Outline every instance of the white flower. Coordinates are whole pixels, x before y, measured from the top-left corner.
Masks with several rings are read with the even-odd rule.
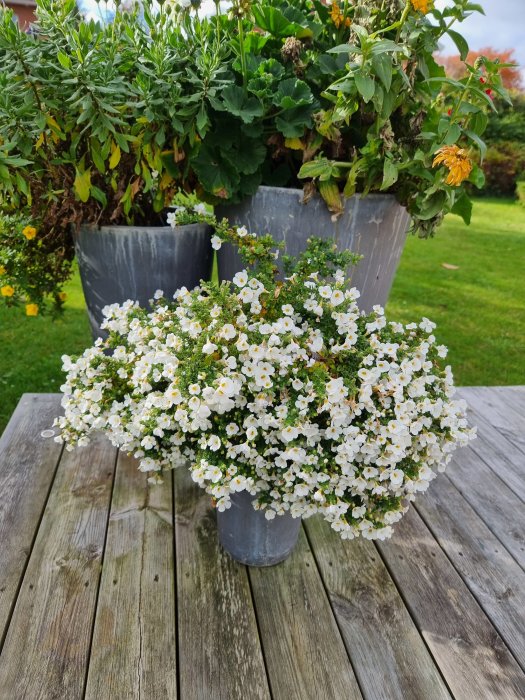
[[[194,205],[193,209],[195,213],[201,215],[205,215],[208,213],[208,209],[205,203],[199,203],[195,205]],[[191,5],[191,0],[187,0],[189,1],[189,5]]]
[[[318,288],[319,295],[323,298],[326,299],[331,299],[332,295],[332,289],[330,286],[326,285],[327,286],[322,286]]]
[[[211,238],[212,249],[216,250],[220,250],[222,246],[222,240],[219,236],[215,235]]]
[[[233,280],[232,280],[235,285],[239,287],[244,287],[248,282],[248,276],[247,272],[244,270],[240,272],[238,272],[234,275]]]
[[[239,237],[243,238],[247,236],[248,235],[248,231],[246,227],[245,226],[241,226],[236,228],[236,233],[237,233]]]
[[[294,314],[294,310],[293,306],[289,304],[286,304],[281,307],[284,314],[290,316]]]
[[[219,450],[221,446],[221,442],[219,437],[215,435],[212,435],[208,440],[208,446],[210,450],[215,451]]]
[[[203,344],[202,351],[203,353],[207,355],[213,354],[218,348],[218,346],[208,340],[207,341],[204,345]]]
[[[234,338],[237,334],[237,332],[232,324],[225,324],[219,332],[220,337],[226,340],[230,340]]]

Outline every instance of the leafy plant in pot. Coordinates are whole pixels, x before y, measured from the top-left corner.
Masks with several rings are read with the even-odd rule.
[[[471,156],[486,149],[480,137],[487,123],[486,111],[493,109],[492,94],[508,99],[499,76],[500,65],[482,58],[466,66],[467,77],[460,81],[449,78],[432,57],[445,33],[455,40],[463,60],[467,60],[468,44],[453,27],[481,7],[466,0],[455,0],[440,12],[430,0],[336,0],[324,3],[313,0],[234,0],[229,16],[221,18],[221,29],[233,50],[230,68],[234,81],[211,100],[210,128],[192,164],[204,192],[220,205],[218,212],[237,225],[268,232],[286,243],[287,253],[299,254],[309,234],[327,236],[365,257],[356,269],[354,280],[363,293],[359,303],[369,311],[375,303],[385,304],[411,219],[413,231],[423,237],[431,235],[449,210],[469,221],[471,204],[463,183],[483,184],[483,175]],[[231,248],[224,248],[219,257],[220,276],[230,279],[242,263]]]
[[[64,416],[56,420],[68,448],[88,443],[91,432],[103,430],[118,447],[135,455],[152,483],[157,483],[166,471],[188,462],[192,478],[209,493],[218,511],[219,540],[235,559],[251,565],[271,565],[284,559],[294,547],[302,518],[319,512],[343,538],[386,539],[417,493],[426,490],[436,471],[443,471],[456,447],[467,443],[475,434],[467,425],[465,402],[452,400],[454,389],[450,367],[441,366],[447,349],[435,344],[434,325],[427,319],[406,325],[387,322],[380,306],[367,316],[357,309],[358,290],[350,286],[345,270],[357,258],[347,251],[338,252],[331,241],[311,239],[299,259],[285,259],[286,277],[281,281],[272,236],[258,237],[241,228],[230,228],[226,221],[218,225],[213,244],[234,243],[248,267],[234,276],[233,283],[205,283],[191,292],[181,288],[173,305],[161,298],[150,313],[132,302],[108,308],[104,325],[110,336],[105,342],[100,340],[75,361],[65,356]]]
[[[224,50],[214,39],[215,30],[209,21],[179,16],[169,4],[144,3],[140,12],[117,11],[112,25],[88,22],[79,17],[75,1],[38,0],[35,32],[26,35],[13,20],[12,11],[0,7],[0,208],[8,218],[10,235],[0,238],[0,259],[3,285],[13,290],[8,303],[23,299],[41,311],[50,305],[62,306],[61,284],[69,277],[75,246],[94,334],[98,335],[104,304],[134,298],[145,304],[158,287],[170,294],[183,285],[193,286],[211,275],[210,227],[200,221],[173,229],[166,225],[166,208],[184,184],[185,155],[199,139],[208,100],[225,85]],[[22,233],[29,224],[37,233],[29,242]]]

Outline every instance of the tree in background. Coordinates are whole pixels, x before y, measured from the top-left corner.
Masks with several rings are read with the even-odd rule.
[[[514,49],[498,50],[491,47],[487,47],[477,51],[469,51],[466,60],[469,64],[473,64],[478,57],[483,56],[492,61],[498,60],[502,64],[512,64],[501,69],[500,73],[504,87],[508,90],[514,90],[519,91],[523,89],[523,84],[521,70],[514,53]],[[446,56],[438,53],[435,57],[437,62],[445,67],[448,75],[455,79],[461,79],[467,75],[467,70],[465,66],[465,62],[461,60],[459,55]]]

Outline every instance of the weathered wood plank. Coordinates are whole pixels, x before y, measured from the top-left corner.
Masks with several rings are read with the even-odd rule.
[[[525,569],[525,510],[521,501],[493,472],[472,450],[466,449],[457,452],[446,472],[447,476],[462,495],[478,514],[485,523],[521,566]]]
[[[301,529],[298,545],[289,559],[276,566],[265,568],[250,568],[249,573],[273,699],[286,700],[350,700],[362,697],[318,571],[304,533]]]
[[[93,639],[86,693],[86,700],[106,700],[110,698],[132,698],[136,700],[175,700],[177,693],[176,660],[175,597],[172,516],[172,478],[170,473],[162,486],[148,486],[145,474],[138,471],[136,460],[121,453],[118,458]]]
[[[525,418],[525,386],[502,386],[498,387],[491,387],[490,389],[500,395],[501,395],[504,400],[510,404],[514,411],[516,411],[523,418]]]
[[[0,660],[0,686],[4,697],[22,700],[81,699],[83,694],[100,573],[115,461],[116,451],[105,439],[95,438],[90,447],[63,454],[18,597]]]
[[[321,518],[309,518],[305,523],[309,538],[360,685],[364,697],[370,700],[420,700],[424,698],[439,700],[451,697],[380,556],[373,543],[359,540],[342,541]]]
[[[514,560],[475,512],[462,497],[448,479],[439,478],[433,483],[429,495],[418,501],[417,509],[427,525],[497,630],[525,671],[525,573]]]
[[[456,700],[472,700],[476,698],[492,698],[518,700],[525,695],[525,675],[468,589],[415,510],[411,508],[402,521],[396,524],[396,531],[392,540],[377,545],[416,623]]]
[[[187,469],[178,469],[175,473],[175,502],[179,660],[180,696],[186,700],[231,700],[235,698],[266,699],[270,697],[246,567],[234,562],[219,546],[214,513],[208,496],[192,482]]]
[[[468,448],[472,450],[491,468],[493,472],[499,476],[520,499],[525,501],[525,455],[485,419],[470,408],[468,413],[471,424],[477,426],[477,438],[471,442]]]
[[[523,452],[525,452],[525,420],[513,407],[513,402],[508,400],[506,396],[493,391],[490,387],[468,387],[459,390],[459,395],[467,401],[473,408],[490,422],[500,433],[506,437]]]
[[[59,396],[26,394],[22,398],[0,440],[0,650],[5,635],[16,596],[55,472],[62,448],[51,439],[43,439],[39,433],[51,426],[60,409]]]

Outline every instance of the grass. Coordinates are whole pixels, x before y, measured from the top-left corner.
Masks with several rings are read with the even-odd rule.
[[[463,385],[492,385],[525,384],[525,362],[523,358],[523,340],[525,336],[525,310],[523,264],[525,249],[525,210],[515,203],[498,200],[481,200],[476,203],[471,227],[466,227],[458,217],[449,216],[434,239],[423,241],[411,237],[407,243],[396,278],[387,312],[392,319],[409,321],[425,315],[439,324],[435,335],[450,348],[449,360],[453,366],[457,383]],[[0,305],[0,433],[4,427],[23,392],[57,392],[62,382],[61,355],[80,353],[91,341],[79,279],[76,275],[67,287],[68,299],[63,317],[54,322],[47,318],[26,318],[20,309],[9,310]],[[458,269],[446,269],[442,264],[453,265]]]

